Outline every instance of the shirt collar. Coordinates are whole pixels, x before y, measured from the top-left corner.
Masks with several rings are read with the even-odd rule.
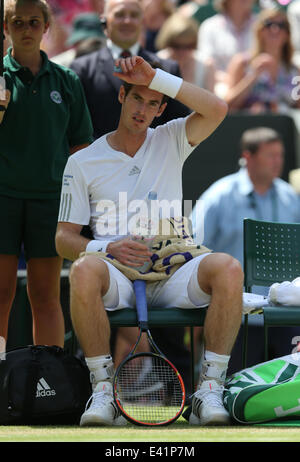
[[[123,50],[122,48],[121,48],[111,41],[111,39],[107,39],[107,46],[110,50],[112,54],[114,60],[119,58],[120,54]],[[133,46],[128,49],[134,57],[135,56],[136,56],[140,47],[140,45],[139,43],[135,43]]]
[[[238,186],[240,193],[244,195],[248,195],[254,191],[253,183],[252,183],[247,170],[246,168],[241,168],[238,173],[237,180],[238,178]]]
[[[7,51],[7,55],[5,56],[4,63],[5,67],[11,71],[12,72],[17,72],[24,68],[24,67],[17,62],[12,55],[12,47],[9,47]],[[42,66],[38,74],[42,74],[46,72],[50,72],[50,67],[49,60],[47,54],[43,51],[41,50],[40,52],[42,56]]]
[[[230,17],[226,14],[223,15],[224,19],[227,24],[227,27],[231,30],[236,34],[238,35],[246,33],[248,33],[249,29],[256,18],[257,17],[253,14],[248,18],[239,30],[238,30],[233,22]]]
[[[241,194],[246,196],[251,194],[251,193],[255,192],[253,184],[249,176],[247,168],[241,168],[238,173],[238,187]],[[276,178],[272,183],[272,185],[269,191],[272,189],[276,189]]]

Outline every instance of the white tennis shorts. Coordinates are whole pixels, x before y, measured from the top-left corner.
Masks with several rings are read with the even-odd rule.
[[[169,278],[165,280],[151,283],[147,283],[147,298],[149,306],[158,306],[167,308],[176,307],[192,309],[207,306],[210,302],[211,296],[204,292],[199,286],[197,278],[197,272],[199,263],[211,253],[205,253],[184,264]],[[135,307],[135,297],[132,282],[122,273],[108,261],[104,260],[109,270],[110,278],[110,285],[107,292],[103,298],[104,305],[106,310],[111,311],[129,307]]]

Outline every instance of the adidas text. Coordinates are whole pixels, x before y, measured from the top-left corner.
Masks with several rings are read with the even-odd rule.
[[[41,397],[52,396],[56,395],[56,394],[55,390],[43,390],[41,391],[37,391],[36,394],[36,398]]]

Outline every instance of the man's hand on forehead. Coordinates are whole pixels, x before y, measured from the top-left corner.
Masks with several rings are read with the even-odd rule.
[[[118,58],[115,62],[114,75],[118,77],[128,83],[136,85],[140,85],[149,86],[154,77],[156,72],[149,63],[145,61],[142,57],[138,56],[132,56],[127,58]]]

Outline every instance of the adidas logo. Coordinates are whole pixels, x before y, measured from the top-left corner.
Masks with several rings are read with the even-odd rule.
[[[37,382],[36,398],[43,397],[47,397],[56,395],[56,391],[53,389],[51,389],[47,382],[46,382],[44,378],[42,378]]]
[[[134,166],[131,171],[130,170],[129,176],[138,175],[142,172],[141,171],[139,167],[135,166]]]

